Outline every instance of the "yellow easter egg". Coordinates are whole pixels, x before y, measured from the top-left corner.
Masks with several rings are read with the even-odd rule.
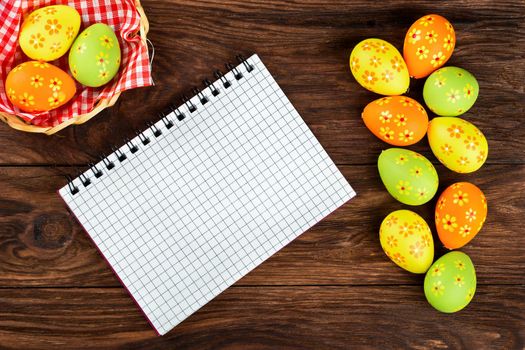
[[[431,150],[441,163],[451,170],[460,173],[470,173],[479,169],[484,163],[488,154],[488,144],[484,135],[475,125],[460,118],[454,117],[436,117],[429,122],[427,134]]]
[[[414,273],[425,273],[432,264],[434,255],[434,244],[432,235],[429,227],[425,220],[417,214],[408,210],[398,210],[389,214],[383,221],[380,228],[380,243],[385,253],[395,264],[408,271]]]
[[[362,41],[355,46],[350,56],[350,66],[352,74],[360,85],[373,92],[383,95],[400,95],[406,92],[408,89],[410,81],[408,70],[406,64],[398,50],[391,44],[383,40],[374,38],[370,38]]]
[[[20,30],[19,43],[22,50],[27,56],[34,60],[45,61],[52,61],[61,57],[68,51],[79,31],[81,19],[79,14],[74,8],[64,5],[54,5],[43,7],[32,12],[23,22]]]

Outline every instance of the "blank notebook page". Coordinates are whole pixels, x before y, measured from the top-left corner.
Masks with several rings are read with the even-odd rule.
[[[92,168],[82,175],[92,183],[85,187],[81,178],[74,179],[69,186],[79,187],[75,195],[68,186],[59,190],[60,194],[159,334],[164,334],[355,195],[353,190],[306,125],[256,54],[245,61],[254,66],[251,72],[242,64],[235,68],[244,76],[237,81],[232,70],[224,76],[232,85],[226,89],[219,80],[214,83],[220,93],[214,97],[209,89],[202,91],[209,101],[203,105],[197,95],[190,100],[198,109],[191,113],[186,103],[178,108],[186,117],[179,121],[173,112],[142,133],[150,142],[144,146],[138,137],[119,149],[128,159],[119,162],[116,151],[94,167],[104,172],[97,178]],[[135,154],[128,149],[131,143],[139,147]],[[168,129],[165,120],[173,121],[174,126]],[[105,166],[110,162],[115,166],[109,170]],[[154,136],[155,127],[163,134]]]

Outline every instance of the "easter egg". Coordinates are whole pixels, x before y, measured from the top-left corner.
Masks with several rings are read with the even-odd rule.
[[[45,112],[59,107],[65,104],[75,95],[76,89],[74,80],[65,72],[57,67],[45,62],[33,61],[28,61],[17,66],[10,71],[6,79],[5,86],[8,98],[13,104],[21,110],[32,113],[35,112]]]
[[[429,76],[425,82],[423,90],[423,96],[426,104],[431,111],[440,116],[458,116],[469,110],[474,104],[478,96],[479,90],[479,86],[477,81],[473,75],[464,69],[456,67],[445,67],[436,71]]]
[[[395,264],[408,271],[414,273],[425,273],[433,262],[434,250],[434,245],[432,235],[429,227],[423,218],[411,211],[407,210],[399,210],[389,214],[383,221],[380,228],[380,243],[385,253]]]
[[[423,204],[429,201],[435,194],[437,190],[439,181],[437,173],[431,162],[423,156],[415,152],[409,150],[397,148],[391,148],[381,152],[378,161],[378,166],[380,177],[388,192],[397,200],[405,204],[414,206]]]
[[[363,41],[356,45],[352,51],[350,57],[350,66],[352,74],[360,85],[373,92],[383,95],[400,95],[404,93],[408,90],[410,79],[406,65],[399,51],[392,44],[380,39],[371,38]]]
[[[69,56],[69,63],[72,74],[75,79],[84,85],[91,87],[99,87],[109,82],[117,73],[120,65],[121,53],[117,37],[110,26],[100,23],[92,25],[84,30],[78,37],[72,45]]]
[[[441,163],[451,170],[460,173],[469,173],[478,170],[484,163],[488,154],[488,146],[486,138],[478,128],[471,123],[456,117],[438,117],[430,120],[427,133],[429,143],[433,153]]]
[[[405,37],[403,50],[403,54],[410,76],[416,78],[422,78],[427,76],[431,73],[445,64],[451,56],[455,46],[455,33],[453,28],[449,21],[443,17],[435,14],[432,14],[422,17],[412,24]]]
[[[34,60],[47,61],[52,61],[64,55],[70,47],[78,33],[81,21],[79,13],[74,8],[64,5],[53,5],[40,8],[34,11],[28,16],[24,20],[20,29],[19,38],[19,43],[22,50],[27,56]]]
[[[382,98],[369,103],[365,108],[362,114],[363,121],[369,130],[376,136],[382,140],[392,145],[399,146],[406,146],[414,144],[421,140],[426,134],[428,123],[428,117],[424,108],[416,101],[408,97],[402,96],[393,96]]]
[[[435,222],[439,238],[446,248],[451,249],[461,248],[475,237],[482,227],[485,221],[487,214],[487,201],[482,191],[476,186],[467,182],[458,182],[448,187],[439,197],[435,210]]]
[[[451,251],[435,261],[426,273],[424,283],[424,291],[427,301],[436,309],[445,313],[453,313],[459,311],[468,305],[474,296],[476,289],[476,274],[474,266],[468,255],[459,251]]]

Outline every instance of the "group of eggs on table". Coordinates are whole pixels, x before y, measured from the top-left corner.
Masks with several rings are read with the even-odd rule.
[[[64,5],[52,5],[35,10],[25,18],[21,26],[19,36],[19,45],[22,50],[32,61],[24,62],[18,65],[9,72],[5,84],[7,95],[10,101],[22,111],[33,113],[44,112],[57,108],[67,103],[76,94],[76,85],[74,79],[63,70],[49,62],[59,59],[69,51],[68,61],[71,73],[75,80],[88,87],[99,87],[109,82],[117,73],[120,65],[121,55],[119,44],[116,36],[111,27],[102,23],[97,23],[90,26],[77,36],[80,29],[81,19],[79,14],[74,8]]]
[[[405,37],[403,55],[392,45],[384,40],[372,38],[364,40],[356,45],[350,56],[350,68],[356,80],[365,88],[376,93],[387,96],[371,102],[363,109],[362,118],[367,128],[377,137],[388,144],[399,147],[414,145],[427,135],[431,150],[440,162],[450,170],[460,173],[470,173],[479,169],[484,163],[488,154],[487,140],[478,128],[468,121],[457,117],[470,109],[478,97],[479,87],[475,77],[464,69],[456,67],[443,67],[453,52],[455,45],[455,32],[449,21],[438,15],[427,15],[417,20],[409,29]],[[432,306],[443,312],[456,312],[467,306],[474,294],[476,286],[476,276],[473,263],[466,254],[458,251],[449,252],[434,262],[434,242],[430,228],[423,218],[409,210],[399,210],[389,214],[383,221],[380,228],[380,243],[387,256],[400,267],[414,273],[425,273],[424,291],[427,299]],[[445,189],[438,199],[435,210],[435,223],[438,235],[444,246],[449,249],[461,248],[476,236],[485,221],[487,214],[487,204],[484,194],[477,186],[466,182],[458,182]],[[379,174],[388,192],[396,199],[405,204],[414,206],[426,203],[436,195],[439,183],[437,171],[430,161],[418,153],[402,148],[391,148],[382,152],[378,159]],[[410,78],[426,78],[423,90],[423,96],[426,106],[438,116],[429,121],[425,108],[415,100],[401,95],[409,89]]]

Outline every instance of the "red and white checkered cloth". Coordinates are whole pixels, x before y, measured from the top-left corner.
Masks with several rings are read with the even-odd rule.
[[[91,112],[97,100],[110,97],[119,92],[138,87],[153,85],[147,46],[141,40],[139,32],[140,28],[140,15],[136,9],[134,0],[23,0],[0,0],[0,18],[4,21],[0,29],[0,43],[2,47],[0,51],[0,110],[10,114],[15,114],[35,125],[46,127],[55,126],[75,116]],[[81,15],[82,23],[80,31],[95,23],[104,23],[112,27],[116,34],[120,44],[122,60],[120,69],[117,77],[105,86],[98,88],[90,88],[77,84],[77,93],[73,99],[65,105],[55,110],[37,114],[25,113],[13,106],[7,97],[4,86],[5,79],[10,70],[20,63],[29,60],[23,53],[18,44],[18,34],[24,17],[28,15],[35,9],[56,4],[68,5],[75,8]],[[70,73],[66,55],[53,63],[65,71]]]

